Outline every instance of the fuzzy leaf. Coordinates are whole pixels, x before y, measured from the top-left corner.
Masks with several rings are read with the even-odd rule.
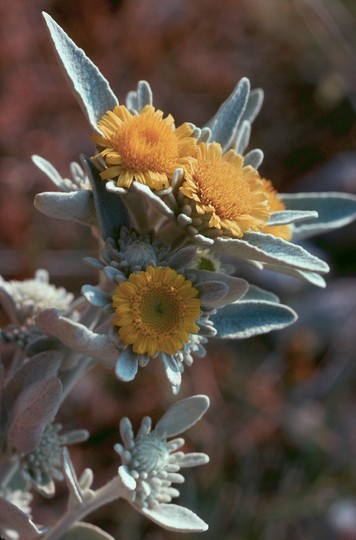
[[[249,288],[246,294],[243,299],[244,301],[249,300],[262,300],[275,303],[279,303],[280,300],[279,300],[278,296],[273,293],[269,291],[267,291],[259,287],[253,285],[249,285]]]
[[[249,95],[245,110],[242,116],[241,121],[248,120],[252,125],[252,123],[260,111],[263,103],[264,97],[264,93],[262,89],[256,88],[251,91]]]
[[[209,407],[209,398],[204,395],[196,395],[182,400],[172,405],[156,424],[154,431],[158,436],[167,437],[172,437],[185,431],[199,421]]]
[[[248,283],[243,279],[217,272],[212,272],[204,270],[190,269],[186,271],[186,276],[193,281],[194,286],[200,289],[201,286],[207,286],[201,290],[205,293],[209,283],[216,285],[217,283],[224,284],[226,288],[226,292],[224,295],[216,296],[215,300],[212,298],[206,299],[203,295],[202,299],[202,303],[207,306],[217,308],[233,302],[239,299],[245,295],[248,289]],[[221,287],[220,290],[222,292]]]
[[[106,188],[106,184],[101,178],[97,169],[90,160],[86,156],[82,156],[82,161],[92,187],[96,212],[97,217],[101,231],[104,240],[108,238],[117,238],[121,226],[130,227],[130,221],[126,207],[120,198],[110,192]]]
[[[36,318],[36,322],[38,326],[42,331],[59,339],[63,344],[77,352],[85,354],[113,366],[116,360],[118,352],[116,345],[104,334],[97,334],[91,331],[84,325],[77,323],[59,315],[58,311],[54,309],[45,309]]]
[[[244,235],[243,239],[233,239],[217,238],[214,245],[215,249],[233,255],[239,256],[248,259],[283,266],[295,268],[312,272],[317,272],[324,273],[329,271],[329,267],[326,263],[299,246],[269,234],[250,232]]]
[[[262,334],[281,329],[291,324],[296,321],[297,317],[296,313],[290,308],[286,306],[272,302],[252,300],[250,301],[242,301],[226,306],[218,311],[217,314],[212,316],[211,318],[220,338],[240,339]]]
[[[113,537],[98,527],[94,525],[87,523],[82,522],[78,522],[72,529],[59,538],[61,540],[115,540]]]
[[[249,143],[251,132],[251,125],[249,121],[243,120],[241,124],[236,135],[236,141],[234,145],[236,153],[242,155],[245,151]]]
[[[96,224],[96,218],[92,192],[88,190],[74,191],[66,193],[62,192],[43,192],[36,195],[34,201],[35,208],[45,215],[57,219],[72,221],[86,225],[91,226]]]
[[[111,304],[111,296],[105,293],[96,287],[89,285],[84,285],[81,290],[82,293],[85,297],[92,305],[103,308]]]
[[[299,279],[312,284],[312,285],[324,288],[326,287],[326,283],[324,278],[318,274],[313,272],[304,271],[297,269],[284,266],[275,265],[264,263],[263,266],[264,269],[283,274]]]
[[[277,211],[272,213],[269,220],[266,225],[270,226],[283,225],[293,223],[310,219],[319,217],[317,211],[299,211],[295,210],[295,211],[286,210],[284,211]]]
[[[160,504],[154,509],[142,509],[141,512],[147,517],[157,524],[166,529],[171,531],[182,532],[203,532],[208,529],[208,525],[189,509],[171,503],[169,504]]]
[[[136,353],[135,354],[129,346],[123,351],[122,351],[116,362],[115,373],[117,377],[121,380],[126,381],[130,381],[134,379],[137,373],[138,367],[138,357]]]
[[[305,223],[295,225],[293,233],[293,238],[298,239],[303,239],[308,237],[326,232],[333,229],[341,227],[350,223],[356,219],[356,196],[351,194],[334,192],[310,193],[286,194],[280,195],[288,210],[314,210],[318,213],[318,217]]]
[[[1,527],[12,529],[16,531],[22,540],[35,538],[41,535],[40,532],[28,515],[21,510],[15,505],[0,496],[0,519]]]
[[[264,152],[260,149],[253,149],[244,156],[244,166],[248,165],[256,169],[260,166],[263,161],[264,157]]]
[[[118,101],[111,89],[108,83],[98,69],[86,55],[83,50],[78,47],[74,43],[57,23],[47,14],[43,13],[47,25],[53,42],[54,47],[64,71],[68,78],[71,86],[91,125],[98,132],[97,123],[108,110],[112,110],[118,103]]]
[[[64,191],[69,191],[62,177],[54,166],[47,160],[38,155],[33,155],[31,159],[36,166],[60,189]]]
[[[24,391],[17,400],[14,407],[13,419],[8,432],[8,443],[10,448],[14,448],[19,452],[27,453],[32,451],[39,443],[46,425],[52,420],[57,412],[59,406],[62,390],[62,386],[60,380],[56,377],[52,377],[38,381]]]
[[[56,376],[62,359],[62,354],[55,351],[45,351],[31,358],[17,370],[14,377],[10,380],[5,389],[4,396],[4,403],[13,404],[18,396],[24,389],[41,380]]]
[[[250,88],[250,84],[248,78],[242,78],[235,87],[232,93],[228,98],[221,106],[210,123],[212,135],[212,140],[220,143],[224,150],[229,148],[234,137],[235,131],[244,112],[248,99]]]

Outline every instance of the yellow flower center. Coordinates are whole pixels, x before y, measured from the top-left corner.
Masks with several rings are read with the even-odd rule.
[[[195,322],[200,314],[200,302],[197,289],[193,287],[190,281],[170,268],[148,266],[146,271],[131,274],[128,280],[119,284],[111,300],[115,311],[113,324],[118,327],[120,337],[126,345],[131,345],[134,352],[153,356],[158,352],[163,352],[167,354],[175,354],[188,342],[190,333],[196,333],[199,329]]]
[[[103,179],[116,179],[118,186],[127,187],[135,180],[157,190],[167,188],[176,168],[182,167],[194,156],[196,145],[195,139],[191,137],[192,131],[187,123],[177,128],[174,127],[174,121],[171,115],[163,119],[163,113],[147,104],[138,116],[133,115],[123,106],[118,106],[112,111],[108,111],[99,122],[98,126],[103,135],[94,134],[94,139],[98,147],[104,147],[98,155],[104,158],[108,168],[100,174]]]
[[[186,179],[180,189],[183,194],[194,202],[196,212],[201,216],[206,214],[209,219],[208,227],[212,228],[223,229],[230,232],[233,236],[240,237],[248,230],[262,230],[269,216],[267,197],[257,171],[249,166],[243,166],[243,158],[232,150],[223,155],[221,146],[215,143],[208,146],[203,143],[198,146],[197,162],[189,165],[186,171]]]

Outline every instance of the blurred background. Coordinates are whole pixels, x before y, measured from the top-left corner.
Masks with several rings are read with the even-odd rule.
[[[63,176],[69,176],[69,164],[83,153],[92,153],[91,132],[55,58],[40,11],[47,11],[100,68],[121,101],[140,79],[148,79],[153,89],[155,106],[171,113],[179,124],[188,120],[200,125],[208,121],[242,76],[250,78],[252,87],[263,87],[266,101],[253,127],[251,147],[262,147],[266,157],[259,171],[282,192],[335,190],[356,193],[356,3],[351,0],[120,0],[15,0],[0,3],[0,274],[7,279],[30,278],[39,266],[49,270],[52,282],[77,293],[84,282],[96,283],[96,273],[82,262],[82,256],[96,253],[96,245],[85,227],[43,217],[32,206],[34,194],[55,189],[30,160],[33,153],[50,160]],[[212,403],[206,417],[187,434],[187,448],[211,454],[211,464],[189,472],[178,501],[194,510],[211,525],[204,540],[351,540],[356,538],[356,225],[352,225],[314,240],[306,247],[328,261],[332,268],[325,291],[268,272],[252,276],[256,283],[272,290],[299,312],[299,322],[287,330],[235,343],[212,342],[207,356],[186,370],[180,398],[196,393],[208,393]],[[111,446],[117,442],[119,417],[128,415],[137,427],[142,416],[151,415],[156,420],[174,400],[161,369],[152,362],[132,384],[121,384],[110,372],[97,368],[82,380],[61,411],[60,420],[66,428],[85,427],[93,433],[89,442],[70,450],[79,473],[86,465],[95,469],[97,487],[114,474],[119,462]],[[174,540],[183,537],[158,528],[134,512],[125,502],[115,502],[89,518],[119,540]],[[35,498],[35,521],[49,525],[65,502],[65,488],[59,484],[56,502]]]

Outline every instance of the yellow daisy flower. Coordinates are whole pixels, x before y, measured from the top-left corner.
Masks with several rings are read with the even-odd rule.
[[[187,122],[175,129],[173,116],[169,115],[163,119],[163,112],[147,104],[138,115],[133,115],[125,106],[121,105],[103,115],[97,126],[102,134],[94,133],[93,138],[98,147],[102,149],[97,156],[104,158],[107,168],[99,174],[103,180],[114,179],[119,187],[129,187],[134,180],[146,185],[155,190],[160,190],[168,188],[175,169],[183,167],[194,157],[196,150],[196,142],[192,135],[192,130]]]
[[[115,311],[113,324],[118,327],[119,335],[124,344],[132,346],[133,352],[143,355],[147,354],[152,357],[160,351],[174,356],[189,340],[189,334],[198,332],[199,328],[196,322],[200,315],[200,303],[198,290],[192,286],[191,282],[171,268],[147,266],[147,270],[131,274],[128,280],[118,285],[112,298],[112,304]]]
[[[245,232],[263,230],[269,217],[269,212],[267,196],[258,172],[252,166],[244,166],[242,157],[232,150],[223,155],[221,146],[217,143],[208,144],[202,143],[198,145],[197,161],[189,164],[185,171],[185,179],[180,189],[199,217],[208,221],[208,227],[212,229],[220,229],[236,237],[242,237]]]
[[[266,179],[262,179],[263,185],[268,197],[268,201],[271,213],[277,211],[281,211],[285,210],[285,206],[278,193],[270,181]],[[291,239],[292,235],[291,226],[289,225],[277,225],[273,226],[266,226],[263,230],[263,232],[279,237],[287,241]]]

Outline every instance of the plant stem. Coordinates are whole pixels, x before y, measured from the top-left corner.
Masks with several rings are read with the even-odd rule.
[[[123,496],[126,491],[122,484],[121,479],[117,476],[96,491],[92,499],[79,506],[68,509],[54,526],[41,540],[58,540],[77,522],[90,513],[104,505],[109,503]]]

